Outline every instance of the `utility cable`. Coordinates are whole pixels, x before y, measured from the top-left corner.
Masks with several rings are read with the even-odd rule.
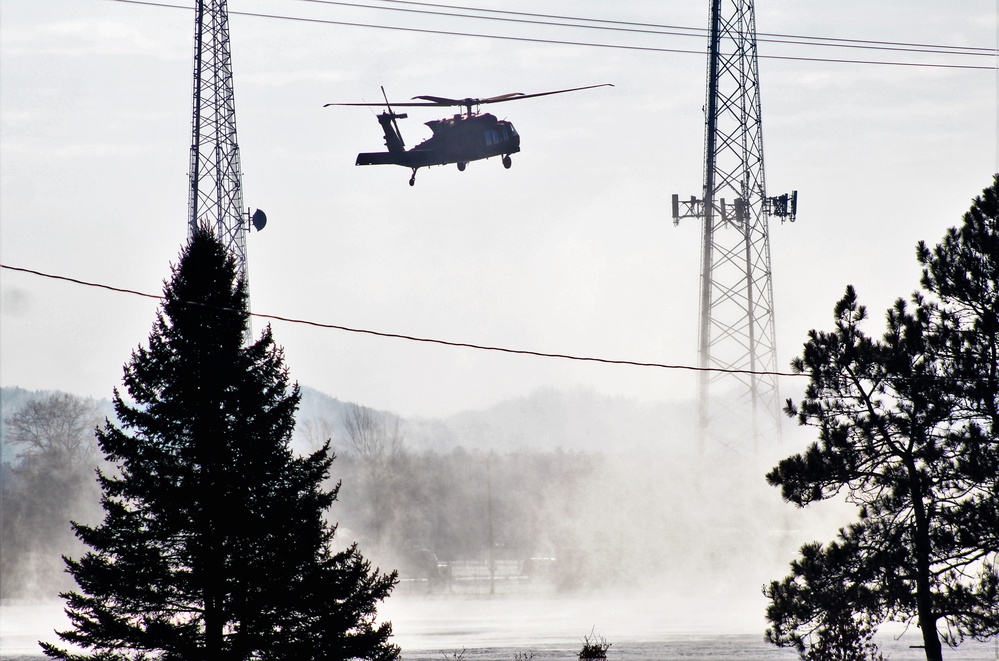
[[[483,20],[566,28],[586,29],[628,33],[703,38],[710,32],[707,28],[630,22],[486,9],[400,0],[379,0],[396,4],[487,13],[486,15],[381,6],[336,0],[296,0],[307,3],[457,18]],[[812,46],[951,55],[993,57],[994,51],[990,48],[982,48],[899,42],[889,42],[767,33],[755,33],[756,42]],[[503,18],[502,15],[531,18]],[[577,21],[569,24],[563,21]],[[553,21],[538,19],[558,19]]]
[[[552,39],[430,29],[315,18],[277,14],[229,10],[231,15],[329,25],[334,25],[448,36],[480,38],[531,43],[575,46],[649,52],[705,55],[704,49],[685,49]],[[758,54],[759,59],[846,64],[853,64],[967,70],[982,70],[993,71],[995,67],[987,65],[976,65],[852,59],[842,58],[828,58]],[[152,7],[191,10],[189,6],[142,0],[109,0],[115,2]]]
[[[341,325],[255,312],[249,312],[250,316],[263,319],[379,337],[440,345],[451,347],[519,355],[615,365],[690,371],[762,376],[799,377],[809,375],[799,373],[678,365],[545,352],[446,340],[351,327]],[[164,296],[79,279],[0,263],[0,268],[64,282],[157,300],[164,300]],[[192,305],[206,305],[201,303],[180,301]]]
[[[593,23],[615,26],[629,26],[660,29],[693,31],[703,36],[710,32],[710,28],[613,20],[501,10],[423,2],[412,0],[374,0],[379,2],[397,4],[452,9],[485,13]],[[897,46],[934,49],[952,49],[982,52],[986,54],[991,53],[993,49],[989,47],[968,47],[932,44],[839,38],[774,33],[756,32],[757,36],[771,37],[779,39],[801,39],[831,42],[840,42],[886,46]],[[330,0],[299,0],[301,1],[323,3]],[[565,24],[570,27],[580,27],[572,24]]]

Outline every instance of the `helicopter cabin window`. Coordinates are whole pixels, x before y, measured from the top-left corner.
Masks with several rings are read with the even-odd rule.
[[[495,130],[487,130],[484,132],[485,136],[486,145],[489,146],[500,143],[500,137],[499,133]]]

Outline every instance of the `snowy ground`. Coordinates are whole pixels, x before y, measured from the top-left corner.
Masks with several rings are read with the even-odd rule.
[[[460,656],[465,661],[513,661],[516,654],[533,654],[534,661],[574,659],[585,635],[593,631],[611,643],[609,659],[644,661],[676,659],[691,661],[722,659],[792,661],[798,656],[789,650],[778,650],[762,641],[763,626],[754,603],[749,612],[740,612],[746,605],[718,603],[714,608],[672,604],[670,599],[653,597],[585,598],[531,598],[511,597],[459,599],[408,595],[392,597],[380,612],[384,618],[393,621],[395,642],[402,647],[405,661],[440,661]],[[56,640],[52,630],[68,625],[60,602],[7,602],[0,604],[0,657],[7,661],[34,661],[41,660],[37,640]],[[909,647],[919,643],[915,630],[897,639],[899,628],[881,635],[882,650],[890,661],[913,661],[924,658],[921,650]],[[945,653],[945,659],[959,661],[999,661],[999,641],[987,644],[969,644]]]

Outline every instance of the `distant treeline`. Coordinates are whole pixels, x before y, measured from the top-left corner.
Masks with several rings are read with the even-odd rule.
[[[357,539],[368,557],[385,567],[398,568],[403,579],[423,579],[444,589],[456,565],[502,563],[506,574],[515,566],[523,578],[557,590],[598,589],[607,586],[644,586],[659,579],[675,587],[746,574],[747,566],[781,556],[775,549],[790,545],[781,505],[748,462],[733,458],[638,449],[617,453],[609,444],[607,451],[525,450],[498,452],[459,447],[447,452],[408,449],[396,417],[355,406],[345,412],[341,434],[332,434],[338,458],[332,472],[342,483],[339,508],[333,509],[345,539]]]
[[[555,590],[600,588],[607,585],[641,585],[658,576],[676,585],[694,581],[697,574],[722,578],[760,557],[773,557],[773,545],[780,542],[774,499],[757,475],[743,465],[677,457],[636,449],[626,453],[560,450],[494,452],[458,446],[448,451],[410,449],[395,416],[348,404],[338,424],[300,423],[300,443],[314,448],[332,436],[336,459],[332,473],[343,485],[331,515],[339,525],[338,541],[357,541],[365,555],[384,570],[399,569],[402,578],[423,581],[429,589],[443,589],[458,565],[514,567],[522,579]],[[72,534],[70,519],[92,523],[101,515],[94,469],[104,465],[91,431],[105,417],[92,401],[58,393],[30,399],[7,419],[5,443],[17,450],[18,459],[3,463],[0,529],[0,597],[50,596],[67,587],[61,555],[78,556],[83,550]],[[771,499],[761,504],[760,493]]]
[[[524,572],[541,558],[565,557],[583,547],[592,547],[599,531],[586,529],[588,490],[600,489],[601,456],[593,453],[555,451],[500,454],[458,448],[446,454],[401,451],[388,462],[372,462],[356,454],[344,453],[333,466],[342,481],[338,519],[346,538],[355,537],[371,558],[399,569],[403,578],[438,580],[452,564],[468,562],[517,561]],[[579,578],[558,570],[543,577],[570,588]]]

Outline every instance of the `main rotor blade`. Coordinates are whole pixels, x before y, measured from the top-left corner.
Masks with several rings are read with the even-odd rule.
[[[494,103],[507,100],[512,100],[515,98],[524,98],[525,94],[521,92],[516,92],[496,96],[485,99],[477,100],[480,103]]]
[[[459,99],[426,95],[412,97],[422,102],[414,102],[392,103],[391,106],[402,107],[465,106],[487,104],[518,100],[570,92],[609,86],[613,87],[613,84],[599,84],[588,86],[529,94],[518,93],[509,93],[482,99],[473,98]],[[389,104],[385,103],[328,103],[323,106],[384,106]]]
[[[497,103],[514,100],[519,100],[557,94],[609,86],[613,87],[615,85],[609,84],[602,84],[573,88],[551,91],[531,94],[511,93],[485,99],[478,100],[478,103],[484,104],[491,103]]]
[[[401,135],[396,118],[397,117],[388,101],[387,95],[383,85],[381,89],[388,113],[391,115],[393,127],[401,145],[404,149],[405,145]]]
[[[322,107],[337,106],[370,107],[385,107],[387,103],[383,102],[378,103],[327,103]],[[402,103],[391,103],[391,107],[439,107],[443,104],[426,102],[422,103],[404,102]]]
[[[573,88],[538,93],[526,94],[519,92],[509,93],[486,98],[477,98],[455,99],[444,97],[425,95],[412,98],[431,102],[436,105],[461,106],[479,105],[504,102],[514,100],[518,100],[563,93],[583,90],[607,86],[613,86],[613,84],[600,84],[595,85]]]
[[[384,86],[381,86],[381,92],[382,92],[385,103],[387,109],[390,114],[394,114],[392,110],[391,104],[389,102],[385,91]]]
[[[455,99],[426,95],[413,97],[413,99],[421,99],[430,102],[434,105],[451,106],[464,105],[467,100],[459,99]],[[476,100],[468,100],[473,102]]]
[[[444,97],[425,95],[417,96],[412,98],[427,101],[444,106],[475,105],[479,105],[485,103],[493,103],[514,98],[522,98],[526,95],[520,92],[515,92],[496,96],[483,99],[475,98],[455,99]]]

